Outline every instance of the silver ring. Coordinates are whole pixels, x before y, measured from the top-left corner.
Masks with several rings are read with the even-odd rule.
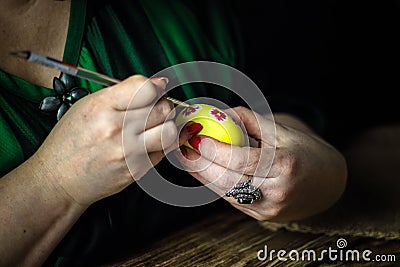
[[[248,180],[237,184],[232,188],[225,193],[225,196],[235,198],[238,202],[240,204],[251,204],[256,200],[262,199],[262,195],[260,190],[254,186],[252,184],[252,177]]]

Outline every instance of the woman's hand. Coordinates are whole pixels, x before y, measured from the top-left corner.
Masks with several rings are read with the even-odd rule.
[[[89,205],[96,201],[120,191],[137,179],[143,176],[151,167],[162,159],[165,153],[178,147],[176,126],[172,119],[174,115],[171,103],[165,100],[157,101],[158,91],[162,91],[166,85],[166,79],[149,79],[138,75],[129,78],[121,83],[85,97],[76,102],[56,125],[37,152],[21,165],[0,179],[0,212],[4,215],[0,219],[0,240],[5,241],[0,243],[0,266],[40,266]],[[188,125],[181,132],[180,143],[187,141],[192,126]]]
[[[247,214],[259,220],[284,221],[301,219],[325,210],[338,200],[344,189],[347,175],[345,162],[341,154],[331,146],[313,134],[300,130],[276,123],[276,136],[270,133],[273,128],[273,121],[264,118],[243,107],[233,109],[241,119],[249,135],[259,141],[259,148],[232,146],[204,136],[195,136],[188,141],[197,150],[181,147],[182,154],[176,153],[179,160],[191,175],[221,195],[238,183],[247,180],[253,175],[253,185],[259,185],[263,197],[252,204],[238,204],[234,198],[223,197],[235,207]],[[297,121],[292,116],[290,122]],[[276,151],[273,145],[276,141]]]
[[[141,178],[153,165],[158,163],[164,156],[163,148],[168,150],[170,146],[176,143],[177,135],[177,129],[172,119],[174,115],[171,103],[166,100],[156,101],[159,91],[165,90],[167,79],[154,79],[150,80],[140,75],[135,75],[117,85],[101,90],[78,101],[60,120],[32,159],[37,163],[46,174],[42,175],[56,185],[65,196],[82,205],[89,205],[98,200],[120,191],[137,179]]]

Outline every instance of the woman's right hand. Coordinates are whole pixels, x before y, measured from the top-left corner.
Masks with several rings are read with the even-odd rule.
[[[65,197],[81,205],[88,206],[96,201],[121,191],[135,180],[140,178],[164,157],[163,150],[171,150],[179,146],[177,141],[178,136],[176,127],[172,119],[174,115],[173,107],[169,101],[162,100],[155,103],[159,91],[164,90],[167,83],[166,79],[149,79],[143,76],[135,75],[114,86],[102,90],[81,99],[70,109],[56,125],[42,145],[30,160],[33,165],[40,172],[39,176],[56,186]]]

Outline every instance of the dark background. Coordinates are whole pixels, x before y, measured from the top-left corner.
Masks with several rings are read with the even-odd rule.
[[[400,1],[383,0],[377,1],[316,1],[283,0],[279,1],[235,1],[234,5],[245,41],[244,46],[246,53],[246,72],[264,92],[273,111],[285,111],[291,103],[301,103],[315,107],[321,116],[317,118],[306,118],[328,140],[338,146],[345,146],[346,142],[351,142],[351,137],[361,130],[374,126],[398,121],[397,100],[395,93],[399,88],[399,35]]]

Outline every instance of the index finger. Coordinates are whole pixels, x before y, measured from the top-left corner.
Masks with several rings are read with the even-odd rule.
[[[244,107],[234,107],[229,112],[235,113],[235,116],[238,116],[246,129],[247,133],[254,138],[260,141],[264,144],[267,144],[274,147],[275,142],[276,126],[273,117],[268,116],[268,118],[261,115],[255,112]]]
[[[115,110],[122,111],[130,110],[135,109],[142,108],[151,104],[154,103],[157,97],[158,93],[156,86],[151,80],[144,76],[140,75],[134,75],[113,86],[101,90],[102,96],[108,99],[108,101],[111,101],[111,105]]]
[[[197,139],[198,144],[196,146],[202,157],[203,157],[210,161],[228,169],[247,175],[254,175],[264,177],[266,177],[269,171],[273,161],[275,153],[275,149],[271,148],[263,148],[263,149],[251,147],[241,147],[227,144],[206,136],[196,136],[191,139],[191,143]]]

